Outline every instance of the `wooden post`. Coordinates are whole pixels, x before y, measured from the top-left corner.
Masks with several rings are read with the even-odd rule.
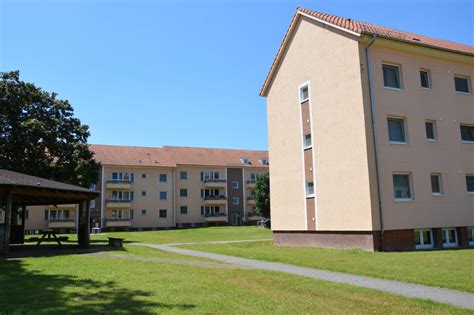
[[[4,228],[3,235],[4,236],[3,243],[3,248],[0,248],[0,253],[2,253],[6,256],[8,255],[9,251],[10,235],[11,217],[12,209],[12,205],[13,199],[11,190],[8,190],[7,194],[6,195],[6,204],[4,220],[5,220],[4,224]]]
[[[89,202],[87,201],[81,201],[79,204],[79,211],[78,234],[78,239],[80,247],[84,248],[88,248],[89,246],[89,242],[90,232],[89,227],[90,223]]]
[[[25,238],[25,229],[26,213],[26,206],[22,206],[22,232],[21,243],[24,244]]]

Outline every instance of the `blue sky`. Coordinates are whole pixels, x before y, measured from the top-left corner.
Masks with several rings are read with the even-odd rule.
[[[258,96],[259,90],[295,10],[299,6],[399,29],[474,45],[474,1],[407,1],[218,1],[84,0],[44,1],[0,0],[0,71],[19,69],[23,80],[33,82],[46,90],[59,93],[59,97],[70,101],[82,122],[90,126],[90,143],[148,146],[175,145],[232,148],[267,149],[267,143],[265,99]]]

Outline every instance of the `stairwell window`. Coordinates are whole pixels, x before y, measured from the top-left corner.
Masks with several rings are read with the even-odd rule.
[[[307,84],[305,84],[301,86],[300,87],[299,89],[300,103],[306,102],[305,101],[309,100],[309,85]]]
[[[187,214],[188,212],[188,207],[186,206],[181,206],[180,209],[180,214]]]
[[[405,173],[396,173],[394,174],[393,175],[393,179],[394,195],[395,201],[412,201],[413,199],[413,195],[411,187],[411,174]]]
[[[460,125],[461,138],[462,142],[473,143],[474,143],[474,125],[469,125],[464,124]]]
[[[305,135],[304,136],[304,149],[311,148],[312,144],[312,139],[311,134],[307,134]]]
[[[467,193],[471,195],[474,195],[474,174],[467,174],[466,177],[466,183]]]
[[[232,205],[239,205],[240,203],[239,197],[233,197],[232,200]]]
[[[457,232],[455,228],[443,228],[442,231],[443,247],[454,247],[458,246],[458,243]]]
[[[426,69],[422,69],[421,71],[420,69],[420,79],[421,87],[425,89],[431,89],[431,80],[430,71]]]
[[[167,218],[167,209],[162,209],[160,210],[159,211],[159,218]]]
[[[306,197],[308,198],[313,197],[315,196],[314,183],[315,182],[307,182],[306,185]]]
[[[384,86],[390,88],[397,89],[401,89],[401,87],[400,66],[387,64],[382,64],[383,70],[383,74]]]
[[[455,88],[456,92],[463,93],[471,93],[470,82],[470,78],[465,76],[455,76],[454,78]]]
[[[443,191],[441,175],[440,173],[433,173],[430,175],[432,194],[435,196],[439,196],[443,195]]]
[[[418,249],[428,249],[433,248],[433,240],[432,231],[429,229],[425,229],[423,230],[415,230],[415,248]]]
[[[406,123],[404,118],[387,117],[387,121],[388,125],[388,130],[389,142],[393,144],[407,144],[406,128],[405,127]]]
[[[426,136],[427,140],[432,141],[437,141],[437,134],[436,121],[432,120],[426,120],[425,122],[425,126]]]

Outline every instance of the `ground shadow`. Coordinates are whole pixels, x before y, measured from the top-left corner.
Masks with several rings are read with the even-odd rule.
[[[170,310],[192,310],[196,305],[188,304],[169,304],[146,300],[152,293],[137,289],[127,289],[119,286],[113,281],[102,281],[98,279],[85,279],[67,275],[53,275],[31,269],[26,269],[26,260],[0,260],[0,314],[8,314],[12,313],[21,314],[82,314],[105,313],[136,314],[154,314],[161,311]]]

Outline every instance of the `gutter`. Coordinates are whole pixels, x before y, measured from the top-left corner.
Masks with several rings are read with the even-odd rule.
[[[374,108],[374,104],[372,84],[371,75],[371,67],[370,60],[369,49],[375,42],[377,36],[373,34],[371,41],[365,49],[368,78],[369,95],[371,116],[372,124],[372,137],[374,152],[375,165],[376,179],[377,195],[378,199],[379,219],[381,234],[381,243],[380,245],[382,249],[383,247],[384,229],[383,214],[381,196],[380,181],[379,166],[377,146],[376,139],[376,128]]]

